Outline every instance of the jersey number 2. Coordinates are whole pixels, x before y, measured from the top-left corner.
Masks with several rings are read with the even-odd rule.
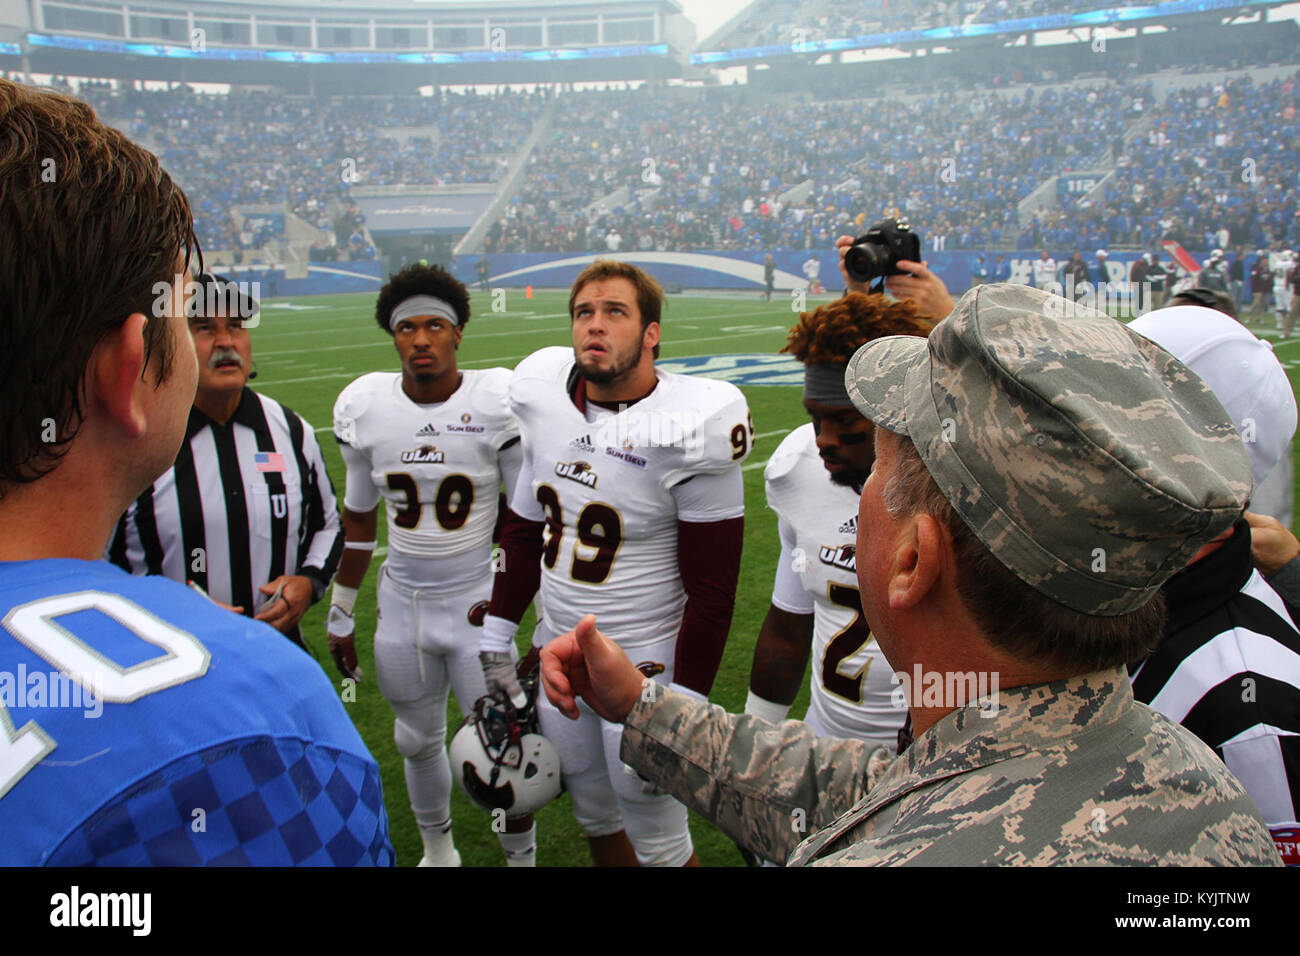
[[[824,688],[829,692],[854,704],[860,704],[862,700],[862,686],[871,662],[869,658],[854,675],[846,675],[838,669],[844,660],[854,655],[873,639],[870,630],[862,614],[859,589],[847,585],[828,583],[828,598],[832,603],[854,611],[855,615],[851,623],[832,637],[825,650],[821,670],[821,677]]]
[[[14,637],[72,681],[104,702],[125,703],[205,675],[211,657],[207,649],[192,635],[151,614],[147,610],[121,596],[92,590],[49,597],[13,608],[3,619],[3,625]],[[163,649],[166,654],[126,667],[107,658],[53,621],[57,616],[96,609],[148,643]],[[0,798],[58,745],[55,740],[32,719],[16,731],[5,707],[0,701]]]

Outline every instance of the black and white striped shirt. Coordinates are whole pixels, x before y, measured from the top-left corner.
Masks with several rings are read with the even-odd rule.
[[[192,407],[185,438],[173,467],[156,480],[123,514],[108,550],[108,560],[134,574],[160,574],[180,582],[194,582],[216,600],[241,608],[251,617],[272,599],[257,589],[285,573],[311,577],[317,600],[337,570],[344,541],[333,488],[313,430],[297,413],[245,387],[233,417],[224,426]]]
[[[1283,601],[1253,566],[1248,525],[1239,520],[1232,538],[1218,549],[1171,578],[1163,588],[1170,613],[1161,645],[1132,674],[1134,697],[1187,728],[1215,750],[1258,806],[1286,864],[1300,864],[1300,661],[1300,635]]]

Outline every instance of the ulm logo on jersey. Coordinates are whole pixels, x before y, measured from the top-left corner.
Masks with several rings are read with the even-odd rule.
[[[835,547],[825,546],[819,547],[819,559],[824,563],[840,569],[856,573],[856,546],[852,544],[844,544]]]
[[[597,474],[591,470],[591,465],[583,460],[573,462],[556,462],[555,473],[559,476],[572,480],[590,488],[595,488],[597,483]]]
[[[587,434],[569,441],[569,447],[588,453],[595,454],[596,448],[592,442],[590,434]]]
[[[415,438],[430,437],[436,437],[440,434],[437,428],[432,423],[428,423],[418,430],[415,434]]]
[[[406,463],[444,463],[445,457],[443,452],[430,445],[424,445],[417,449],[408,450],[401,453],[401,462]]]

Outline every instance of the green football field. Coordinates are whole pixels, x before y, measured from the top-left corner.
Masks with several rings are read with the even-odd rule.
[[[269,301],[251,338],[259,373],[254,387],[301,413],[317,430],[341,506],[344,470],[330,428],[334,399],[348,383],[365,372],[399,370],[391,338],[378,327],[373,316],[375,295],[357,294]],[[745,545],[732,629],[711,699],[734,712],[743,709],[754,643],[768,604],[778,548],[775,517],[765,506],[761,468],[786,433],[806,420],[795,385],[741,385],[750,405],[756,432],[754,448],[744,467],[746,503]],[[670,296],[663,318],[662,364],[693,356],[774,355],[785,342],[785,332],[796,319],[788,298],[765,302],[752,294],[729,296]],[[474,292],[473,313],[459,352],[462,368],[513,367],[525,356],[544,346],[570,345],[566,292],[540,291],[531,298],[514,289],[506,291],[503,311],[493,312],[491,296]],[[423,851],[408,803],[402,764],[392,739],[392,713],[375,684],[371,644],[374,628],[376,559],[372,564],[356,606],[357,642],[365,678],[345,705],[382,769],[392,837],[399,865],[415,865]],[[574,820],[566,794],[538,814],[539,866],[589,865],[587,846]],[[454,835],[465,866],[505,865],[488,816],[454,790],[452,808]],[[691,829],[703,865],[743,865],[735,846],[710,824],[692,815]],[[342,685],[326,650],[324,622],[328,601],[321,601],[305,618],[302,626],[310,648],[342,693]],[[1295,386],[1300,340],[1279,341],[1270,314],[1263,337],[1271,339]],[[790,714],[799,717],[807,707],[807,678]],[[449,708],[449,736],[461,718],[454,701]],[[524,641],[533,629],[531,611],[519,631]],[[387,536],[383,519],[379,529],[380,556]]]
[[[360,294],[268,301],[251,339],[259,374],[253,387],[296,410],[315,427],[342,507],[344,468],[330,429],[334,399],[349,382],[366,372],[400,370],[391,337],[373,319],[375,295]],[[742,386],[751,408],[757,438],[744,469],[747,508],[744,552],[731,634],[711,698],[733,712],[743,709],[754,643],[768,604],[778,548],[775,517],[764,505],[762,466],[786,433],[806,420],[796,386]],[[785,342],[785,331],[797,319],[788,299],[763,302],[755,295],[729,297],[670,297],[663,318],[660,363],[685,357],[745,353],[775,354]],[[566,292],[538,292],[528,300],[522,290],[507,290],[504,311],[493,313],[491,296],[474,292],[472,315],[458,354],[461,368],[514,367],[523,357],[544,346],[570,345]],[[399,865],[415,865],[423,851],[408,803],[402,761],[393,744],[391,710],[375,685],[371,643],[374,629],[376,558],[359,595],[356,611],[358,650],[365,675],[347,709],[381,767],[393,841]],[[567,795],[563,795],[538,815],[538,865],[589,865],[586,842],[574,820]],[[454,791],[452,810],[454,835],[464,866],[504,865],[504,858],[487,815]],[[703,865],[743,865],[735,846],[709,823],[693,817],[691,830]],[[324,628],[327,599],[312,609],[302,623],[308,645],[341,691],[341,680],[327,654]],[[791,713],[800,717],[808,704],[806,685]],[[449,736],[461,717],[454,702],[450,708]],[[532,634],[531,611],[520,630],[521,637]],[[385,520],[380,519],[380,554],[386,539]]]

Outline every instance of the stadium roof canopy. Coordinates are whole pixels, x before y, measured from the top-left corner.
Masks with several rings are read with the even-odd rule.
[[[544,3],[509,0],[461,2],[303,0],[192,2],[181,0],[0,0],[0,69],[11,56],[25,56],[30,71],[107,77],[272,84],[304,71],[374,80],[376,69],[398,84],[478,84],[668,78],[682,74],[696,31],[676,0],[548,0]]]

